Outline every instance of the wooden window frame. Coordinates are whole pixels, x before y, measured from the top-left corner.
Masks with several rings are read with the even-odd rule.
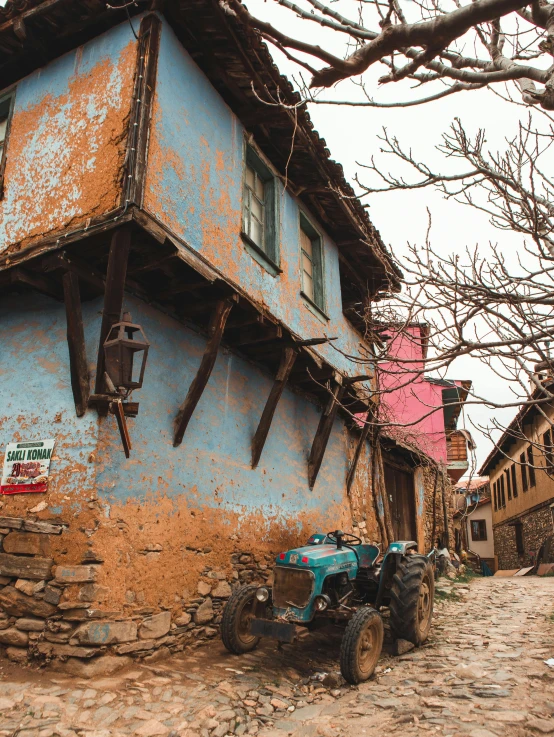
[[[552,439],[552,430],[548,429],[542,436],[544,449],[543,454],[544,454],[545,468],[546,472],[550,475],[554,475],[554,449]]]
[[[7,158],[7,152],[9,144],[9,140],[15,104],[16,89],[13,88],[1,94],[0,95],[0,105],[8,101],[9,101],[6,130],[4,141],[0,158],[0,199],[3,199],[5,188],[5,173]]]
[[[324,266],[323,243],[323,238],[321,234],[313,225],[304,213],[300,211],[299,220],[299,230],[303,232],[310,238],[312,245],[312,256],[311,261],[313,270],[312,275],[314,294],[313,299],[303,290],[303,274],[304,272],[302,259],[304,252],[300,238],[299,237],[300,250],[301,295],[306,301],[327,319],[325,312]]]
[[[249,254],[270,273],[275,276],[283,272],[280,266],[279,233],[278,181],[275,175],[252,146],[247,143],[245,147],[242,197],[241,235]],[[253,169],[264,184],[264,242],[262,247],[252,239],[246,231],[246,221],[245,217],[246,199],[248,186],[246,181],[247,167]]]
[[[511,470],[512,494],[514,499],[518,497],[517,481],[516,472],[516,465],[512,463]]]
[[[527,461],[525,451],[520,455],[519,459],[521,470],[522,487],[523,493],[527,492],[529,488],[529,482]]]
[[[503,470],[506,477],[506,485],[508,501],[512,501],[512,490],[511,483],[510,470],[511,469],[507,468]]]
[[[487,535],[487,528],[485,519],[470,519],[470,523],[471,535],[472,541],[477,542],[486,542],[488,538]],[[478,524],[478,530],[476,537],[473,525]]]
[[[529,488],[536,486],[536,476],[534,464],[533,449],[531,445],[527,449],[527,457],[529,477]]]

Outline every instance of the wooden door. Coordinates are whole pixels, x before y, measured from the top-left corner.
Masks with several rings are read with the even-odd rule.
[[[385,463],[385,484],[389,500],[395,540],[417,540],[413,474],[389,465]]]

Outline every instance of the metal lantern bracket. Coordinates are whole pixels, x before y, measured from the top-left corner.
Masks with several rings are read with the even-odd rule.
[[[97,386],[106,388],[106,392],[90,395],[88,406],[95,405],[101,415],[113,414],[116,419],[125,455],[129,459],[132,445],[127,425],[126,417],[137,417],[139,405],[135,402],[124,401],[133,390],[141,388],[143,384],[146,362],[150,345],[141,326],[132,322],[129,314],[124,312],[123,319],[110,327],[102,347],[104,372]],[[141,364],[137,374],[135,360],[140,356]]]

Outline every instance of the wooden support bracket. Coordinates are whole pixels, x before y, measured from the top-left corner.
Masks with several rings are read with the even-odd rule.
[[[104,304],[100,334],[95,390],[96,394],[103,394],[106,388],[104,378],[105,366],[103,346],[112,326],[120,321],[124,295],[127,267],[131,243],[131,231],[129,226],[125,226],[115,231],[112,237],[109,254],[105,289]]]
[[[72,272],[68,271],[63,275],[63,287],[67,326],[67,339],[69,354],[71,382],[77,416],[80,417],[84,415],[88,406],[90,387],[81,304],[78,276]]]
[[[336,383],[332,391],[332,394],[321,416],[311,449],[308,461],[308,477],[310,490],[314,487],[324,455],[330,435],[338,407],[346,388],[343,384]]]
[[[69,256],[66,252],[58,252],[51,255],[42,261],[43,268],[46,273],[60,269],[74,272],[81,280],[103,291],[105,287],[105,281],[104,277],[93,270],[90,266],[73,255]]]
[[[110,403],[109,410],[115,415],[126,459],[130,457],[130,451],[132,447],[131,441],[126,422],[122,399],[119,398]]]
[[[270,393],[265,406],[258,426],[252,442],[252,468],[256,468],[262,453],[278,403],[283,392],[295,362],[298,355],[298,349],[288,346],[283,351],[279,367]]]
[[[61,300],[62,296],[61,291],[55,281],[43,274],[39,274],[20,267],[16,267],[9,272],[11,282],[15,284],[25,284],[39,292],[47,295],[57,300]]]
[[[364,419],[364,423],[355,450],[351,465],[347,477],[346,485],[348,493],[350,491],[356,472],[362,449],[365,444],[366,443],[370,428],[370,419],[375,409],[370,408],[367,413],[366,417]]]
[[[177,414],[175,422],[174,447],[180,446],[188,424],[207,384],[213,369],[228,317],[234,303],[238,300],[237,296],[219,300],[214,309],[210,321],[208,332],[209,339],[198,371],[189,389],[186,397]]]

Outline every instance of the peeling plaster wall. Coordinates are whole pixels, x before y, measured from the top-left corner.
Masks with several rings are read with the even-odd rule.
[[[136,43],[128,23],[124,23],[31,74],[17,85],[14,113],[7,148],[4,197],[0,202],[0,251],[8,249],[16,250],[44,236],[86,223],[87,219],[108,213],[119,205],[126,136],[132,96],[136,53]]]
[[[0,451],[3,464],[6,443],[54,437],[56,442],[51,464],[52,475],[48,494],[19,494],[11,496],[0,496],[1,514],[5,516],[20,516],[46,498],[49,507],[43,514],[44,518],[59,517],[72,524],[69,535],[54,540],[53,557],[60,562],[78,562],[86,547],[84,532],[77,529],[93,526],[94,512],[89,509],[87,500],[95,497],[95,466],[89,460],[98,445],[97,414],[89,412],[82,418],[76,418],[70,379],[64,307],[48,297],[11,295],[0,300],[0,324],[2,328],[2,348],[0,352]],[[97,332],[95,323],[99,317],[89,304],[85,306],[87,340],[90,346]],[[75,513],[79,518],[78,526],[73,524]]]
[[[223,350],[218,356],[214,371],[179,448],[172,446],[173,420],[200,363],[206,339],[131,296],[124,305],[143,326],[151,345],[144,387],[134,396],[140,403],[139,418],[128,420],[133,446],[130,460],[124,457],[113,416],[101,419],[90,409],[83,418],[76,418],[70,387],[64,306],[44,297],[29,295],[4,299],[0,304],[3,349],[0,355],[0,450],[3,459],[6,442],[56,437],[47,509],[38,515],[45,519],[56,517],[70,524],[70,534],[61,536],[54,558],[57,563],[79,563],[90,544],[104,562],[100,583],[111,587],[109,605],[125,604],[125,594],[131,587],[144,604],[173,606],[186,589],[193,596],[200,573],[207,565],[226,570],[235,549],[272,554],[303,541],[315,529],[351,528],[352,521],[345,489],[349,440],[342,421],[336,421],[315,488],[310,492],[307,481],[307,458],[321,410],[303,398],[287,390],[282,397],[258,469],[250,469],[250,442],[273,380],[247,362]],[[100,324],[101,300],[83,304],[89,366],[93,374]],[[39,495],[2,496],[2,515],[21,516],[45,497]]]
[[[280,263],[283,273],[274,277],[248,253],[240,236],[245,132],[241,124],[175,37],[167,22],[163,20],[156,90],[150,139],[144,207],[227,276],[242,287],[294,331],[306,338],[326,334],[340,337],[336,344],[345,352],[358,354],[360,337],[344,317],[342,310],[339,271],[338,249],[311,213],[306,213],[323,236],[324,250],[324,272],[327,321],[313,314],[300,294],[301,282],[299,232],[299,203],[280,183]],[[352,374],[360,373],[360,368],[331,348],[323,346],[318,348],[334,365]]]

